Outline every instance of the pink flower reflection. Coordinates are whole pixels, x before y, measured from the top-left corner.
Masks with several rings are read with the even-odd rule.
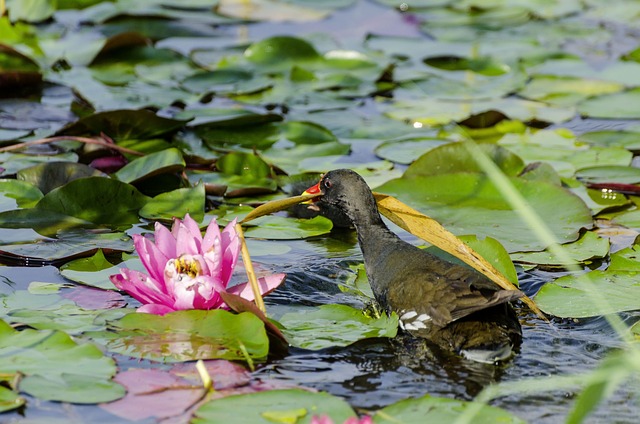
[[[175,218],[171,231],[159,223],[155,223],[155,242],[141,235],[134,235],[134,246],[149,275],[127,268],[121,269],[120,274],[110,276],[110,280],[117,288],[126,292],[143,304],[137,311],[161,315],[178,310],[227,308],[219,293],[225,291],[239,295],[249,300],[254,300],[253,292],[247,282],[227,289],[231,277],[237,262],[241,246],[235,227],[236,221],[230,222],[221,233],[215,219],[211,221],[203,238],[197,223],[187,214],[183,221]],[[259,279],[259,285],[262,295],[268,294],[284,281],[285,274],[273,274]]]

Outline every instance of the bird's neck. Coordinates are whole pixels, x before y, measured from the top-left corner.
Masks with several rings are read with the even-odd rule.
[[[381,273],[380,267],[384,267],[387,262],[385,258],[389,251],[389,245],[397,242],[399,238],[396,234],[390,231],[376,210],[375,216],[370,216],[368,221],[356,221],[355,225],[358,237],[359,244],[364,258],[365,268],[371,287],[378,302],[385,306],[386,304],[386,293],[388,288],[385,286],[386,280],[378,281],[372,277]]]

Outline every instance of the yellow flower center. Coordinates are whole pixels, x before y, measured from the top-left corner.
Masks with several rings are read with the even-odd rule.
[[[183,274],[187,275],[192,278],[196,277],[202,273],[202,270],[199,262],[189,255],[184,255],[174,260],[174,266],[175,264],[175,269],[178,274]]]

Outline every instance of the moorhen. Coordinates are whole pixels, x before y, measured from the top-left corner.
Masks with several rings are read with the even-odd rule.
[[[468,267],[447,261],[402,240],[385,225],[378,211],[374,196],[363,178],[355,172],[347,169],[338,169],[326,173],[317,184],[305,192],[321,195],[316,201],[332,205],[343,211],[353,223],[364,259],[365,270],[377,302],[389,313],[393,311],[398,315],[400,328],[414,336],[421,337],[441,348],[478,362],[493,363],[509,358],[522,339],[521,326],[514,311],[509,302],[524,295],[519,290],[504,290],[480,273]]]

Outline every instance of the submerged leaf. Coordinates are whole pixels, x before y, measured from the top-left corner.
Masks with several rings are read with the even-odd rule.
[[[398,317],[394,313],[390,316],[384,315],[379,318],[368,317],[360,310],[344,305],[322,305],[315,310],[287,313],[281,317],[280,323],[285,327],[283,331],[292,345],[306,349],[317,350],[334,346],[346,346],[362,339],[374,337],[395,337],[398,329]]]

